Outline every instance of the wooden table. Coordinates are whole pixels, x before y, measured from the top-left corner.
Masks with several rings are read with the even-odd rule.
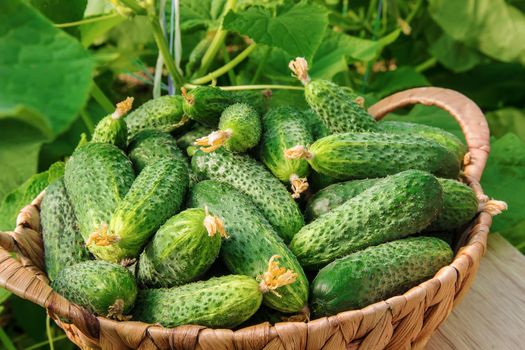
[[[489,239],[489,248],[482,260],[475,282],[461,303],[456,307],[448,318],[432,337],[427,346],[427,350],[472,350],[518,350],[525,349],[525,257],[498,234],[490,234]]]

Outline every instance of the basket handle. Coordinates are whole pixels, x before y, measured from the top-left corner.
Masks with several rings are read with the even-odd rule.
[[[472,180],[479,182],[490,151],[490,134],[488,125],[483,113],[477,105],[470,99],[464,95],[455,91],[448,89],[436,87],[421,87],[398,92],[383,99],[372,106],[367,111],[377,119],[380,119],[390,112],[399,108],[415,104],[421,104],[429,106],[436,106],[450,113],[458,122],[464,134],[468,147],[468,152],[465,157],[464,175]]]

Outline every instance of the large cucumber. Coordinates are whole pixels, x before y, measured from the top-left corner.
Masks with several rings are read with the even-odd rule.
[[[371,247],[337,260],[320,270],[312,285],[312,298],[311,303],[314,315],[319,316],[333,315],[342,311],[361,308],[373,303],[404,292],[421,282],[430,278],[441,268],[452,261],[453,254],[449,246],[442,240],[431,237],[412,237]]]
[[[204,125],[214,128],[218,125],[221,114],[226,107],[237,102],[231,93],[216,87],[208,86],[200,86],[188,91],[182,89],[184,98],[183,107],[184,113],[190,118]]]
[[[130,312],[135,302],[137,294],[137,287],[134,279],[131,273],[125,268],[120,265],[98,260],[87,261],[68,266],[61,270],[52,284],[52,288],[67,299],[79,305],[96,314],[101,316],[119,319]]]
[[[312,109],[310,108],[302,111],[303,117],[312,136],[314,141],[318,139],[329,135],[330,133],[327,127],[320,118],[319,115]]]
[[[177,145],[183,152],[189,147],[194,145],[195,141],[199,138],[203,137],[210,134],[214,130],[206,126],[197,124],[187,132],[181,135],[176,139]]]
[[[158,323],[165,327],[174,327],[182,325],[191,324],[215,328],[231,328],[250,318],[258,309],[262,300],[262,295],[257,282],[254,278],[240,275],[230,275],[221,277],[212,278],[206,281],[200,281],[169,289],[148,289],[140,291],[137,299],[136,306],[133,313],[134,319],[151,324]]]
[[[289,159],[284,156],[284,151],[287,149],[297,145],[310,145],[313,141],[312,136],[306,124],[302,113],[291,107],[278,107],[268,112],[263,119],[263,127],[264,131],[259,151],[261,160],[272,173],[276,177],[283,182],[290,183],[293,190],[293,197],[298,198],[302,192],[308,188],[308,183],[305,178],[309,175],[310,168],[307,161],[303,159]]]
[[[79,231],[77,220],[64,185],[63,178],[59,178],[47,187],[45,196],[42,201],[40,215],[42,227],[42,232],[44,244],[44,255],[47,275],[52,282],[55,279],[59,271],[65,267],[83,261],[91,259],[88,251],[85,247],[83,238]]]
[[[77,148],[67,162],[65,167],[64,182],[78,221],[83,240],[88,240],[93,234],[106,232],[112,215],[117,207],[128,191],[134,180],[134,175],[131,162],[116,146],[105,143],[87,143]],[[90,244],[87,248],[93,252]]]
[[[416,170],[409,170],[381,180],[375,185],[302,228],[294,237],[289,246],[304,268],[316,268],[327,264],[335,259],[364,248],[411,235],[421,231],[431,223],[436,217],[443,204],[443,192],[441,186],[435,177],[428,173]]]
[[[261,164],[246,155],[233,154],[222,149],[218,150],[212,153],[205,153],[197,150],[192,159],[192,167],[197,176],[228,183],[250,197],[262,213],[286,242],[290,241],[293,236],[304,224],[304,219],[297,205],[283,184],[278,180]]]
[[[215,217],[208,214],[203,209],[197,208],[195,209],[188,209],[174,216],[164,223],[154,236],[152,240],[146,247],[140,257],[138,267],[138,279],[141,285],[152,287],[171,287],[191,282],[206,272],[218,256],[221,245],[221,234],[225,235],[222,222]],[[222,232],[217,232],[220,228]]]
[[[408,138],[414,135],[423,137],[431,140],[439,144],[453,152],[457,157],[459,162],[461,163],[467,150],[466,145],[458,138],[454,135],[442,129],[421,124],[396,121],[383,121],[377,124],[377,132],[383,132],[401,134]]]
[[[123,150],[125,150],[127,145],[128,131],[127,125],[123,118],[132,106],[133,98],[129,97],[127,99],[117,104],[116,110],[111,114],[101,119],[95,128],[92,138],[92,142],[110,143],[118,147]]]
[[[268,100],[271,95],[272,94],[265,90],[236,90],[231,92],[233,98],[236,103],[244,103],[249,105],[256,110],[259,115],[263,115],[266,113],[267,109]]]
[[[182,106],[183,100],[181,96],[162,96],[146,102],[130,114],[125,118],[128,128],[129,140],[139,132],[146,129],[153,129],[165,132],[171,132],[183,126],[188,120],[184,115]]]
[[[300,265],[295,257],[278,236],[272,227],[249,198],[230,185],[216,181],[208,180],[196,184],[191,190],[189,200],[189,206],[202,208],[207,206],[211,212],[223,219],[226,231],[230,237],[222,242],[221,257],[227,267],[232,273],[248,275],[254,277],[264,275],[269,259],[276,255],[280,256],[279,261],[284,268],[293,271],[296,275],[297,280],[291,284],[277,288],[276,292],[281,296],[268,292],[264,297],[264,303],[273,308],[285,312],[295,312],[300,310],[306,305],[308,298],[308,282]]]
[[[151,129],[147,129],[136,134],[131,140],[129,147],[129,157],[133,164],[135,169],[138,173],[147,165],[158,161],[162,159],[167,159],[181,160],[187,163],[189,168],[189,162],[187,158],[178,147],[174,138],[170,134],[156,130]]]
[[[342,180],[382,177],[410,169],[416,169],[430,172],[437,176],[451,178],[455,178],[459,175],[460,165],[455,154],[442,146],[425,138],[414,136],[409,137],[399,134],[373,133],[342,133],[328,136],[320,139],[315,142],[307,149],[302,146],[294,147],[286,151],[289,158],[294,159],[304,158],[308,160],[313,169],[323,174]]]

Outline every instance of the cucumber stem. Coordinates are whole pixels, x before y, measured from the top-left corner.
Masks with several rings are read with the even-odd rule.
[[[86,242],[86,246],[91,246],[89,245],[94,244],[97,246],[108,246],[114,243],[119,241],[121,239],[117,235],[113,235],[109,234],[108,224],[102,222],[96,229],[93,233],[91,233]]]
[[[289,67],[292,71],[294,76],[301,81],[302,84],[305,85],[309,83],[311,79],[310,78],[308,74],[308,64],[305,58],[303,57],[298,57],[294,60],[290,61],[289,66],[288,64]]]
[[[270,89],[279,90],[304,90],[304,87],[300,86],[286,85],[262,84],[257,85],[247,85],[225,86],[215,86],[221,89],[227,91],[250,90],[272,90]],[[200,85],[190,84],[185,84],[185,88],[191,89],[195,88]]]
[[[273,255],[269,260],[268,264],[268,268],[266,272],[256,278],[260,282],[259,286],[262,293],[265,294],[271,292],[280,298],[281,296],[276,290],[277,288],[294,283],[299,275],[291,270],[279,266],[279,262],[276,260],[282,257],[278,255]]]
[[[293,190],[292,197],[292,198],[296,199],[300,198],[300,195],[309,188],[309,184],[306,177],[301,179],[298,175],[294,174],[293,173],[290,177],[290,181],[292,192]]]
[[[299,145],[298,145],[284,151],[284,154],[285,158],[290,159],[306,159],[308,160],[313,158],[313,154],[310,152],[308,150],[305,146]]]
[[[223,146],[226,141],[231,138],[232,134],[232,130],[219,130],[215,131],[206,136],[199,138],[195,141],[194,145],[201,146],[199,149],[206,153],[210,153],[214,151]]]
[[[115,111],[112,113],[111,117],[114,119],[119,119],[127,114],[131,109],[133,104],[134,98],[132,97],[127,97],[126,99],[118,103],[117,103]]]
[[[55,23],[54,26],[58,28],[64,28],[78,26],[96,22],[114,18],[122,16],[117,12],[113,12],[106,15],[83,19],[78,21],[63,23]]]

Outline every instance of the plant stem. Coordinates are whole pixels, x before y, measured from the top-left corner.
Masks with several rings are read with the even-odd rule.
[[[60,28],[64,28],[78,26],[96,22],[105,20],[118,17],[121,15],[115,12],[105,15],[84,19],[77,21],[64,23],[54,24],[55,27]]]
[[[146,10],[141,6],[139,4],[136,0],[117,0],[135,12],[135,14],[140,15],[146,14]]]
[[[2,327],[0,327],[0,341],[4,346],[6,350],[17,350],[13,343],[11,341],[8,335],[7,335]]]
[[[48,340],[50,350],[54,350],[54,346],[52,330],[51,325],[51,319],[48,314],[46,317],[46,332]]]
[[[230,81],[230,85],[232,85],[236,83],[236,77],[235,73],[233,69],[232,69],[227,72],[228,73],[228,77]],[[226,45],[223,45],[223,57],[226,64],[230,63],[231,61],[230,57],[226,48]]]
[[[283,90],[304,90],[303,86],[280,85],[266,84],[262,84],[258,85],[247,85],[225,86],[216,86],[223,90],[235,91],[238,90],[262,90],[266,89]],[[191,89],[196,87],[199,85],[191,84],[186,84],[185,87]]]
[[[32,345],[31,346],[26,348],[25,350],[34,350],[42,347],[48,344],[49,342],[50,341],[46,340]],[[67,339],[67,336],[65,335],[61,335],[55,338],[54,339],[55,342],[65,339]]]
[[[231,69],[232,69],[250,55],[256,47],[256,43],[252,43],[228,63],[214,71],[202,77],[196,79],[192,81],[192,84],[198,84],[196,85],[204,84],[213,80],[226,73]]]
[[[271,52],[271,48],[269,47],[265,47],[265,50],[264,55],[261,61],[260,61],[256,71],[251,81],[251,84],[253,84],[258,80],[267,61],[269,57]]]
[[[87,109],[83,109],[80,111],[80,115],[87,129],[89,134],[88,136],[90,136],[93,134],[94,128],[94,124],[90,116],[86,110]]]
[[[106,113],[111,113],[115,110],[115,106],[114,105],[111,101],[94,81],[93,80],[93,85],[91,91],[91,95],[100,106],[104,109]]]
[[[429,69],[435,66],[437,63],[438,62],[436,58],[434,57],[432,57],[430,58],[416,66],[415,69],[416,72],[421,73],[428,69]]]

